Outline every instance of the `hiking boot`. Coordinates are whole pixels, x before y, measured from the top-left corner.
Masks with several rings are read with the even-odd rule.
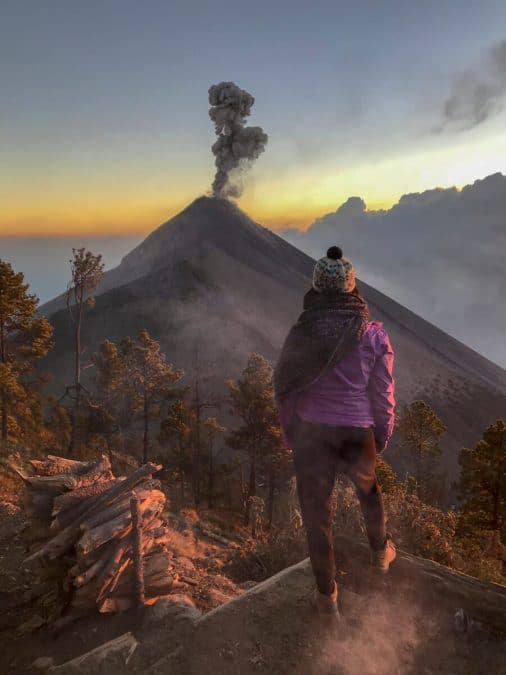
[[[373,568],[385,574],[389,571],[390,564],[396,559],[396,548],[389,534],[387,536],[387,540],[384,548],[379,550],[371,550],[371,563]]]
[[[337,604],[338,591],[336,582],[334,580],[334,587],[331,595],[324,594],[315,589],[313,597],[313,603],[317,610],[320,616],[330,621],[335,620],[339,620],[340,618],[339,612]]]

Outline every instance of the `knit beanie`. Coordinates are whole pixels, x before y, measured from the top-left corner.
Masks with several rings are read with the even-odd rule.
[[[334,290],[338,292],[350,292],[354,290],[355,286],[355,271],[351,262],[347,259],[343,257],[342,250],[336,246],[332,246],[327,251],[326,256],[318,260],[315,265],[313,273],[313,286],[314,290],[319,292],[327,290]]]

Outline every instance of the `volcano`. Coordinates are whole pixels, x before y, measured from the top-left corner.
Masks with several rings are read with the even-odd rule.
[[[106,273],[96,295],[96,306],[86,313],[82,339],[90,354],[104,338],[118,341],[145,328],[160,342],[169,360],[186,371],[185,381],[190,382],[197,347],[199,361],[210,373],[209,386],[213,391],[224,393],[226,380],[239,374],[251,352],[258,351],[274,362],[289,327],[301,311],[303,294],[309,288],[314,260],[269,230],[251,219],[234,204],[224,199],[200,197],[173,218],[156,229],[139,245],[124,257],[120,265]],[[396,354],[395,371],[398,404],[422,398],[430,403],[448,427],[443,442],[446,466],[454,476],[457,466],[457,450],[476,443],[486,427],[504,414],[506,407],[506,372],[471,349],[365,283],[358,281],[357,285],[369,303],[372,318],[383,322],[389,333]],[[41,308],[55,326],[55,347],[45,360],[44,368],[58,375],[52,386],[57,394],[72,378],[72,335],[62,295]]]

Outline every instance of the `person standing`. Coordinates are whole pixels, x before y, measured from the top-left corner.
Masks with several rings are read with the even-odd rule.
[[[394,355],[387,332],[379,322],[369,320],[368,306],[356,287],[354,266],[336,245],[315,264],[311,289],[304,295],[302,315],[288,333],[274,371],[274,388],[281,428],[286,444],[292,449],[298,494],[316,586],[314,600],[320,613],[338,617],[336,573],[332,538],[331,499],[337,472],[347,475],[354,484],[364,518],[373,567],[386,574],[396,555],[395,547],[386,529],[386,522],[381,492],[376,476],[376,456],[386,448],[393,431],[395,407],[393,370]]]

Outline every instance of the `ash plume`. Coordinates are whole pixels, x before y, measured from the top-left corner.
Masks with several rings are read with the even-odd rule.
[[[255,101],[254,97],[246,91],[241,89],[233,82],[222,82],[209,88],[209,102],[210,106],[209,115],[215,126],[217,139],[212,146],[212,151],[215,156],[216,173],[212,186],[212,192],[215,197],[239,197],[242,192],[242,183],[239,175],[250,166],[265,149],[268,137],[261,127],[246,127],[246,119],[251,113],[251,109]]]
[[[502,40],[493,46],[488,52],[481,64],[464,72],[454,84],[452,92],[444,103],[442,121],[433,131],[438,133],[449,127],[459,130],[467,130],[477,126],[502,110],[506,96],[506,40]]]

